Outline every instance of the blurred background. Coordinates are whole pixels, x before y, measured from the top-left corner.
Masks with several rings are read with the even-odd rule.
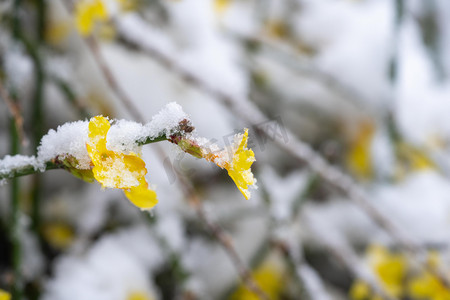
[[[249,146],[255,153],[256,161],[252,167],[258,187],[247,202],[223,169],[183,153],[174,145],[164,142],[144,146],[142,152],[148,171],[147,178],[158,194],[159,204],[148,214],[131,205],[120,190],[102,190],[99,184],[89,184],[60,169],[1,182],[0,191],[0,288],[13,294],[13,299],[76,300],[239,299],[421,299],[450,300],[450,80],[450,2],[445,0],[35,0],[1,0],[0,13],[0,158],[11,154],[35,155],[42,136],[59,125],[97,115],[146,123],[167,103],[177,101],[190,116],[198,134],[226,147],[235,133],[249,127]],[[318,156],[329,163],[321,171],[313,166]],[[298,139],[311,147],[313,152],[304,151]],[[239,112],[238,105],[249,105],[251,109]]]

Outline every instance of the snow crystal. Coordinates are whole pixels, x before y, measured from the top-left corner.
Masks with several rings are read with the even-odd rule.
[[[15,155],[13,156],[7,155],[1,160],[0,161],[0,174],[6,174],[10,173],[12,169],[19,169],[31,166],[36,170],[42,170],[46,167],[45,166],[41,161],[37,160],[35,156],[31,156]]]
[[[182,251],[185,244],[184,225],[181,220],[177,215],[173,214],[166,214],[159,216],[159,221],[157,224],[156,229],[160,236],[165,237],[165,238],[171,249],[180,252]]]
[[[88,141],[88,121],[76,121],[78,122],[67,123],[57,127],[56,131],[52,129],[42,138],[40,146],[38,148],[38,160],[43,161],[50,161],[58,156],[63,158],[68,156],[72,156],[78,160],[78,168],[83,169],[88,169],[90,166],[90,159],[87,152],[86,145]]]
[[[175,129],[183,119],[189,119],[186,113],[182,110],[181,106],[174,102],[171,102],[164,107],[157,115],[153,116],[151,121],[145,125],[142,139],[149,137],[157,137],[163,134],[167,136],[171,135]]]
[[[292,210],[294,203],[299,197],[307,182],[307,177],[305,173],[300,171],[295,172],[285,177],[281,177],[272,169],[266,168],[262,173],[262,179],[268,191],[271,201],[271,214],[276,220],[281,221],[289,220],[292,216],[293,211]]]
[[[108,132],[107,137],[107,147],[109,150],[127,153],[131,152],[135,153],[139,152],[137,141],[143,138],[144,126],[138,123],[130,121],[124,120],[119,120],[114,122],[114,124]]]

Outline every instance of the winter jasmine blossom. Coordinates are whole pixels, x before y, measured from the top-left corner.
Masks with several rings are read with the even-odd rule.
[[[92,170],[95,179],[101,183],[103,187],[122,189],[127,197],[133,204],[142,209],[150,209],[158,202],[154,191],[149,189],[145,177],[147,171],[144,161],[135,153],[126,154],[112,151],[107,149],[106,144],[106,137],[111,125],[108,120],[101,116],[96,116],[89,121],[89,141],[86,145],[89,156],[94,166]]]
[[[212,151],[203,151],[203,157],[207,160],[212,162],[222,168],[224,168],[228,171],[228,175],[232,178],[238,188],[247,200],[250,198],[251,194],[248,190],[248,186],[256,184],[256,181],[250,168],[255,160],[254,152],[250,149],[247,148],[248,134],[248,129],[245,129],[244,134],[240,134],[236,136],[233,145],[229,148],[218,152]]]

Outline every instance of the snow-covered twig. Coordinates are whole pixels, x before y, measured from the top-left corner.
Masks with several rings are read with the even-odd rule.
[[[67,158],[74,158],[79,163],[83,163],[81,169],[88,169],[90,161],[88,157],[84,140],[87,140],[87,133],[83,131],[83,127],[87,127],[87,121],[80,121],[76,123],[68,123],[58,128],[59,132],[52,130],[41,141],[40,150],[37,156],[25,156],[21,155],[7,156],[0,160],[0,180],[8,179],[31,174],[39,173],[54,169],[64,169],[69,168],[66,161]],[[167,107],[144,126],[131,122],[132,126],[138,128],[137,132],[129,132],[121,133],[123,125],[125,132],[129,129],[120,122],[116,125],[112,125],[112,130],[116,130],[116,146],[120,148],[138,146],[168,140],[171,135],[183,135],[193,130],[192,126],[185,124],[190,124],[177,104],[171,103],[173,110],[175,114],[176,122],[167,122],[164,118],[166,113],[170,113],[171,109]],[[74,142],[69,135],[64,138],[63,136],[71,132],[78,141]],[[123,139],[128,133],[135,140],[124,141]],[[69,148],[72,142],[76,147]],[[123,145],[126,142],[132,145]],[[139,133],[144,131],[143,136]]]
[[[332,300],[331,296],[326,290],[321,278],[312,267],[305,263],[303,263],[297,266],[296,273],[301,278],[307,292],[311,297],[312,300]]]
[[[286,43],[283,44],[279,41],[264,37],[246,35],[237,32],[227,31],[228,34],[244,43],[254,44],[261,46],[268,50],[267,55],[274,60],[296,73],[310,77],[315,79],[338,95],[344,100],[349,102],[354,108],[363,109],[362,104],[366,101],[361,94],[350,87],[342,83],[335,77],[323,71],[308,59],[298,55],[291,46]]]
[[[285,142],[286,138],[274,135],[271,128],[256,125],[264,123],[269,119],[257,107],[243,96],[237,96],[213,86],[176,62],[174,58],[162,52],[143,36],[143,32],[134,32],[132,27],[121,24],[120,19],[116,19],[117,28],[120,38],[147,54],[162,65],[170,70],[186,82],[219,101],[227,107],[237,116],[257,129],[259,133],[271,140],[280,148],[302,163],[306,163],[309,168],[327,182],[347,195],[347,197],[360,207],[382,228],[407,252],[414,256],[422,256],[423,250],[407,233],[397,227],[375,207],[367,194],[351,177],[329,163],[306,143],[296,137],[289,130],[285,130],[288,142]],[[446,277],[422,262],[418,262],[422,268],[428,270],[438,277],[445,286],[450,286],[449,282]]]
[[[260,287],[253,278],[249,269],[245,264],[241,258],[233,245],[232,241],[219,225],[214,223],[210,220],[197,196],[192,197],[192,204],[195,209],[198,216],[207,227],[210,232],[219,243],[225,251],[232,261],[238,272],[243,282],[249,290],[250,290],[261,299],[265,300],[269,300],[269,297],[267,295]]]
[[[363,267],[357,255],[350,245],[348,244],[346,240],[338,235],[329,235],[325,238],[321,239],[322,246],[331,254],[351,273],[354,278],[359,278],[368,284],[373,293],[382,297],[382,299],[395,300],[396,298],[387,293],[376,277],[370,269]],[[303,216],[306,225],[313,235],[322,235],[327,234],[315,222],[306,215]]]

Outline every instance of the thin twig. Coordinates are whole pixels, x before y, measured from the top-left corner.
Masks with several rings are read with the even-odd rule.
[[[285,135],[289,142],[287,143],[285,138],[281,139],[279,136],[275,135],[271,129],[260,125],[265,123],[268,119],[254,104],[250,102],[244,97],[235,96],[215,87],[214,87],[181,66],[172,58],[157,49],[137,33],[128,34],[127,28],[120,23],[120,19],[117,20],[118,35],[125,41],[147,54],[163,66],[170,70],[184,81],[190,84],[206,94],[219,101],[238,117],[256,128],[258,132],[275,143],[280,148],[291,155],[295,159],[305,164],[314,172],[318,174],[321,178],[347,195],[349,199],[359,206],[382,228],[394,239],[398,241],[399,245],[407,252],[414,256],[418,255],[423,258],[423,249],[412,240],[406,232],[402,231],[396,226],[386,217],[382,213],[378,208],[374,206],[366,192],[348,175],[342,171],[328,163],[320,154],[316,152],[306,143],[295,137],[289,130],[285,129]],[[445,286],[450,287],[448,279],[441,273],[431,269],[428,265],[421,261],[418,261],[422,268],[428,270],[438,277]]]
[[[86,43],[90,49],[96,61],[108,84],[113,90],[114,92],[130,114],[136,120],[143,123],[146,121],[143,116],[120,86],[116,80],[112,72],[108,66],[100,51],[99,46],[96,40],[92,36],[85,39]]]
[[[359,278],[368,284],[372,292],[380,296],[384,299],[393,300],[397,298],[387,293],[371,270],[366,268],[363,268],[357,255],[350,245],[343,239],[336,236],[328,236],[328,238],[321,239],[322,246],[331,254],[351,273],[354,278]],[[312,220],[307,215],[303,215],[304,224],[306,224],[307,228],[311,231],[313,235],[323,235],[322,229]]]
[[[259,46],[264,46],[267,50],[267,55],[275,61],[280,63],[287,68],[297,73],[312,77],[317,80],[327,88],[331,90],[343,100],[347,101],[354,107],[358,109],[363,109],[362,104],[366,102],[363,96],[358,92],[349,86],[344,84],[335,77],[328,73],[322,70],[316,65],[306,58],[297,54],[291,45],[276,42],[269,38],[256,36],[249,36],[229,30],[226,32],[236,39],[249,44],[255,44]]]
[[[14,120],[20,142],[24,147],[28,142],[25,135],[23,125],[23,118],[21,114],[20,107],[18,103],[12,100],[9,93],[1,81],[0,82],[0,96],[6,104],[11,115]]]
[[[10,230],[12,245],[12,260],[14,276],[12,290],[13,299],[18,300],[22,299],[23,287],[24,287],[21,269],[22,259],[20,233],[20,200],[19,195],[20,187],[18,178],[13,178],[11,186],[11,197]],[[20,147],[17,128],[15,122],[11,120],[10,130],[11,138],[11,153],[16,154],[20,153]]]
[[[179,181],[184,182],[183,187],[189,190],[185,190],[185,194],[189,195],[190,203],[195,210],[197,215],[200,219],[207,227],[210,232],[219,243],[232,261],[238,273],[246,287],[261,299],[269,300],[269,296],[265,293],[254,279],[251,272],[237,252],[230,237],[225,232],[218,224],[211,221],[205,211],[200,199],[199,199],[192,186],[182,176]]]

